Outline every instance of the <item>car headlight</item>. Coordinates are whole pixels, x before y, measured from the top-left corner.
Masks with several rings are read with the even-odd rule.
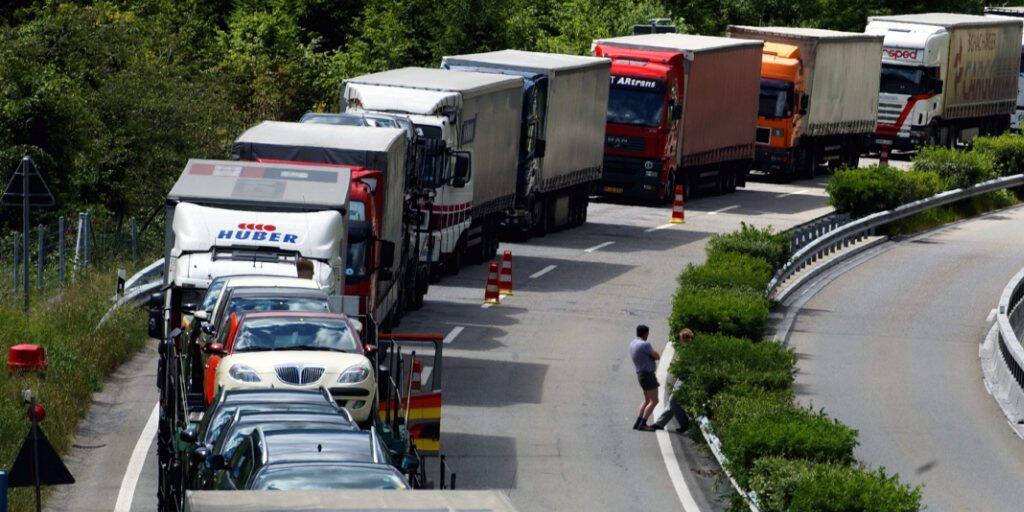
[[[236,380],[243,382],[253,383],[262,381],[255,369],[247,365],[241,364],[234,364],[229,370],[229,375]]]
[[[345,370],[340,376],[337,383],[356,383],[364,381],[369,375],[371,371],[369,367],[363,364],[358,364],[360,365],[353,366]]]

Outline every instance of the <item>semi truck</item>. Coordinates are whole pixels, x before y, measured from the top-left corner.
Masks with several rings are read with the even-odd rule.
[[[435,279],[445,272],[457,274],[464,261],[485,261],[493,258],[498,248],[500,227],[514,203],[516,186],[516,167],[518,162],[523,79],[516,76],[409,67],[346,79],[341,97],[345,112],[375,112],[407,115],[414,125],[425,137],[441,141],[456,155],[450,177],[436,185],[430,215],[421,227],[424,234],[423,259],[429,262]]]
[[[876,143],[903,149],[911,149],[924,144],[953,146],[960,142],[969,143],[977,135],[997,134],[1006,130],[1016,109],[1018,77],[1021,53],[1022,24],[1014,19],[947,13],[926,13],[903,15],[870,17],[865,32],[884,36],[882,59]]]
[[[601,194],[664,202],[672,198],[676,183],[682,185],[687,197],[700,189],[720,193],[733,192],[737,186],[744,186],[754,158],[762,45],[761,41],[670,33],[657,33],[594,40],[592,47],[593,54],[612,59]]]
[[[860,154],[869,148],[875,130],[878,105],[878,86],[881,69],[882,36],[809,28],[728,26],[729,37],[765,41],[762,57],[754,168],[765,173],[813,178],[821,165],[857,167]]]
[[[159,341],[158,358],[159,422],[157,445],[159,470],[158,503],[160,510],[178,510],[183,494],[183,456],[178,435],[189,426],[191,416],[203,411],[202,353],[198,343],[181,334],[181,321],[192,305],[198,304],[211,280],[224,275],[250,274],[310,277],[326,292],[340,296],[345,290],[344,256],[347,249],[351,173],[348,168],[191,159],[167,196],[163,292],[150,297],[149,335]]]
[[[514,206],[502,227],[517,237],[534,234],[541,236],[554,229],[576,226],[585,223],[590,194],[600,181],[603,156],[604,126],[607,104],[610,60],[603,58],[510,50],[444,57],[441,66],[445,69],[519,76],[523,78],[523,105],[519,127],[519,148]]]
[[[415,149],[405,131],[397,128],[380,128],[310,123],[265,121],[243,132],[232,145],[232,158],[237,160],[326,164],[348,168],[351,173],[345,296],[345,313],[369,317],[387,331],[406,310],[421,305],[428,286],[428,268],[419,261],[417,238],[420,234],[416,229],[419,210],[430,198],[418,195],[414,187],[408,185],[418,172],[416,161],[406,156]]]
[[[1016,109],[1011,118],[1010,128],[1017,131],[1021,131],[1022,122],[1024,119],[1024,56],[1022,56],[1021,63],[1018,73],[1018,83],[1017,92]],[[985,11],[986,16],[1002,16],[1020,19],[1024,18],[1024,7],[1018,6],[1006,6],[1004,7],[985,7]],[[1022,51],[1024,51],[1024,38],[1022,38]]]

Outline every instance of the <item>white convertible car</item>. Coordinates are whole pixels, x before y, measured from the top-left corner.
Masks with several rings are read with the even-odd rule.
[[[233,314],[223,332],[218,333],[217,342],[206,345],[203,350],[208,354],[204,378],[212,385],[207,390],[242,388],[285,388],[306,389],[327,388],[339,405],[346,408],[357,422],[364,423],[371,418],[376,390],[376,382],[371,363],[365,355],[355,326],[345,315],[338,313],[268,311],[241,315]]]

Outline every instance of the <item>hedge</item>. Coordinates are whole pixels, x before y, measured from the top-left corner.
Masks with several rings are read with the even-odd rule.
[[[756,493],[763,512],[915,512],[920,510],[921,490],[900,483],[897,477],[887,475],[883,469],[871,471],[861,467],[787,460],[779,457],[765,457],[754,462],[749,487]]]
[[[848,213],[857,218],[880,211],[893,209],[898,206],[936,194],[943,189],[943,183],[937,175],[929,172],[907,172],[888,166],[873,165],[865,168],[839,170],[832,177],[826,189],[829,195],[830,203],[837,211]]]
[[[681,379],[681,388],[678,393],[683,402],[705,414],[710,400],[721,392],[748,393],[764,390],[781,394],[788,401],[794,377],[795,354],[774,340],[753,344],[746,340],[717,334],[697,333],[694,339],[677,350],[678,356],[673,362],[670,370]]]
[[[746,395],[720,394],[713,402],[715,429],[722,441],[722,449],[737,480],[746,484],[755,460],[767,456],[777,456],[789,459],[804,459],[809,461],[848,464],[853,462],[853,451],[857,444],[857,431],[828,416],[823,412],[817,412],[761,395]]]
[[[730,233],[714,235],[708,242],[706,250],[709,259],[720,257],[722,253],[733,252],[760,258],[768,262],[773,269],[778,269],[786,263],[791,255],[790,235],[785,232],[776,232],[772,227],[758,228],[742,222],[740,229]]]
[[[676,332],[685,326],[695,331],[710,333],[719,333],[731,336],[760,339],[763,333],[764,325],[768,315],[769,303],[763,292],[731,288],[712,288],[680,287],[673,299],[670,321],[671,332]]]
[[[976,151],[963,151],[951,148],[933,146],[929,146],[919,149],[914,159],[912,170],[931,173],[941,177],[946,189],[965,188],[987,180],[995,178],[997,174],[991,157],[987,154]]]
[[[1006,133],[1001,135],[992,137],[984,136],[975,138],[973,142],[974,151],[986,156],[991,160],[994,171],[1001,176],[1010,176],[1024,172],[1024,135]]]
[[[762,259],[744,254],[733,252],[719,252],[702,265],[688,264],[677,280],[682,287],[711,288],[715,287],[738,288],[764,293],[773,273],[771,265]]]

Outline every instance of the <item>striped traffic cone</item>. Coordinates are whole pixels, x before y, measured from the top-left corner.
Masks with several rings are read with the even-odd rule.
[[[488,278],[485,289],[484,304],[500,304],[500,297],[498,279],[498,262],[491,262],[489,265],[489,269]]]
[[[499,291],[500,295],[505,296],[513,295],[512,288],[513,288],[512,277],[512,255],[510,250],[506,250],[503,254],[499,277]]]
[[[678,184],[675,188],[675,194],[670,223],[685,223],[684,201],[683,196],[683,186]]]

